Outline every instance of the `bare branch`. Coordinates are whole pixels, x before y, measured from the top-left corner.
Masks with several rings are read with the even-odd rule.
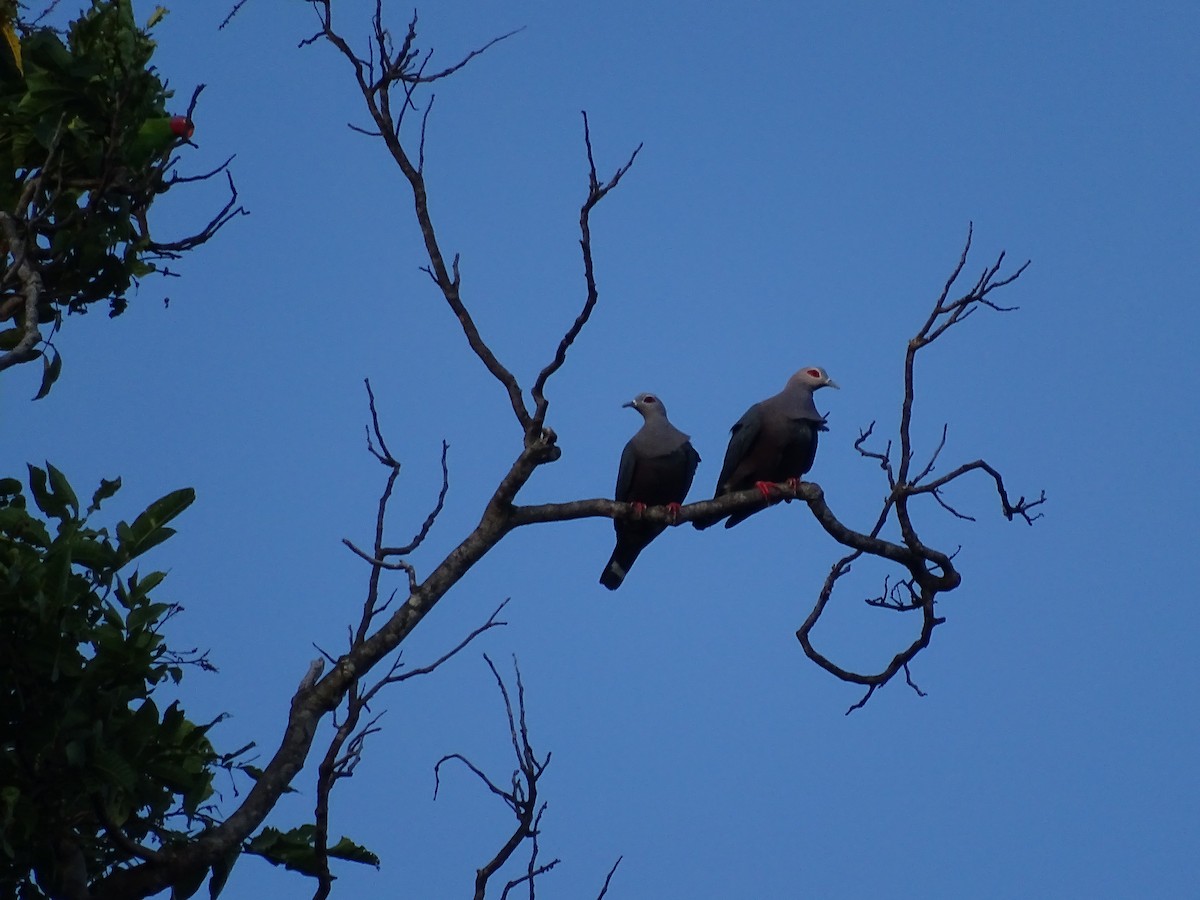
[[[489,657],[484,653],[484,659],[496,680],[502,696],[518,768],[512,773],[510,790],[502,789],[467,758],[458,753],[448,754],[435,764],[435,799],[440,785],[440,767],[446,762],[457,759],[480,779],[493,794],[502,798],[517,817],[516,827],[495,855],[476,872],[474,900],[483,900],[489,880],[509,859],[522,842],[528,839],[536,840],[541,814],[546,804],[538,804],[538,782],[550,762],[551,754],[539,761],[529,742],[523,684],[515,656],[513,661],[517,685],[517,707],[515,711],[506,685]],[[532,878],[557,864],[558,860],[540,869],[536,866],[536,842],[525,878],[510,883],[509,887],[519,883],[530,882],[532,892]]]
[[[1027,501],[1023,495],[1014,503],[1010,501],[1002,477],[999,472],[983,460],[976,460],[960,466],[950,473],[924,485],[905,487],[905,493],[909,495],[932,493],[943,506],[963,518],[971,518],[960,514],[948,506],[939,496],[939,489],[971,471],[982,470],[992,477],[1002,504],[1002,511],[1007,520],[1011,520],[1018,516],[1022,517],[1031,526],[1036,519],[1041,518],[1041,513],[1030,516],[1030,510],[1045,503],[1047,498],[1044,491],[1040,492],[1037,500]]]
[[[864,707],[874,693],[879,685],[871,684],[861,699],[849,707],[844,715],[848,715],[855,711]]]
[[[511,598],[506,598],[493,612],[485,623],[475,629],[456,645],[433,662],[428,665],[409,670],[397,676],[394,680],[398,682],[432,673],[436,669],[463,650],[477,637],[490,629],[507,625],[508,623],[497,618],[500,613],[509,602]]]
[[[445,69],[430,75],[421,75],[411,80],[422,83],[429,83],[446,77],[455,73],[468,64],[471,60],[485,52],[496,44],[525,30],[525,26],[522,26],[490,40],[479,48],[471,51],[458,62]]]
[[[367,109],[391,155],[411,187],[416,215],[430,262],[427,271],[438,286],[451,310],[458,320],[471,349],[506,391],[515,415],[523,431],[529,435],[532,423],[520,387],[510,370],[503,365],[483,339],[461,296],[457,257],[455,258],[453,279],[447,269],[431,216],[420,158],[414,165],[400,138],[400,121],[391,109],[391,88],[398,83],[405,92],[402,110],[411,102],[411,81],[425,83],[445,77],[508,35],[493,40],[447,70],[428,76],[409,72],[416,51],[411,49],[415,34],[416,15],[409,26],[409,35],[399,52],[392,49],[389,35],[382,23],[381,7],[377,6],[374,18],[375,45],[380,75],[373,81],[368,80],[367,65],[332,28],[330,0],[309,0],[318,14],[321,30],[306,45],[323,36],[345,57],[352,67]]]
[[[993,476],[1007,519],[1019,514],[1032,524],[1029,510],[1045,501],[1044,491],[1038,500],[1010,502],[999,473],[980,459],[925,484],[919,483],[931,474],[946,442],[947,427],[943,425],[941,437],[926,466],[913,478],[908,474],[914,458],[912,428],[915,387],[914,370],[917,353],[982,306],[1001,311],[1011,311],[989,299],[990,293],[1018,279],[1028,262],[1006,277],[1000,275],[1004,254],[983,272],[969,292],[956,300],[947,299],[967,263],[973,231],[969,226],[966,243],[930,314],[915,337],[909,341],[905,358],[904,389],[898,438],[900,466],[893,472],[891,460],[892,441],[883,453],[867,450],[863,445],[873,431],[874,423],[861,433],[854,446],[863,457],[877,460],[887,476],[890,489],[873,530],[865,535],[850,531],[835,520],[818,490],[806,492],[804,499],[830,535],[855,551],[833,564],[811,612],[796,634],[807,657],[841,680],[866,686],[866,694],[846,712],[861,708],[879,688],[902,670],[908,683],[921,694],[911,676],[909,662],[929,644],[934,628],[945,620],[933,613],[937,595],[956,589],[962,581],[949,554],[931,548],[920,540],[909,507],[910,498],[929,493],[941,506],[960,518],[970,518],[951,507],[941,495],[941,488],[970,471],[980,468]],[[876,556],[903,565],[909,576],[890,586],[887,578],[881,596],[867,600],[869,605],[904,613],[919,612],[921,617],[920,633],[883,668],[873,673],[856,672],[841,667],[815,649],[810,634],[828,605],[837,581],[850,571],[852,563],[862,555]],[[902,537],[899,544],[879,539],[882,528],[894,516]]]
[[[494,794],[507,801],[510,794],[495,785],[488,776],[461,754],[457,753],[444,755],[434,766],[435,782],[434,796],[435,801],[440,789],[440,766],[449,761],[456,760],[462,763],[476,775],[488,788]]]
[[[399,468],[400,464],[391,453],[387,446],[381,430],[373,392],[369,379],[364,379],[364,383],[368,396],[372,427],[372,431],[368,431],[368,449],[383,464]],[[379,446],[379,452],[376,451],[371,443],[372,432]]]
[[[590,236],[590,212],[610,190],[614,189],[632,166],[643,145],[639,144],[624,165],[620,167],[608,181],[602,184],[598,180],[594,159],[587,113],[583,110],[584,136],[589,168],[589,190],[580,212],[581,249],[583,254],[586,289],[586,298],[583,308],[558,345],[553,360],[542,369],[537,378],[531,392],[535,405],[533,427],[539,428],[544,421],[548,408],[548,402],[544,395],[544,388],[550,377],[564,364],[567,353],[589,319],[598,299],[598,291],[595,279]]]
[[[236,0],[236,1],[230,11],[218,26],[218,30],[223,30],[238,13],[248,0]]]
[[[534,879],[539,876],[551,870],[562,861],[557,858],[546,864],[538,865],[540,825],[542,816],[548,806],[544,801],[538,810],[532,827],[530,840],[531,846],[530,856],[525,874],[516,879],[508,881],[502,893],[500,900],[505,900],[512,889],[522,884],[528,884],[530,899],[534,898],[535,894]]]
[[[912,479],[911,483],[915,485],[932,472],[938,458],[945,445],[948,432],[948,424],[943,424],[941,436],[938,444],[931,456],[929,461],[925,468]]]
[[[151,241],[147,246],[148,251],[165,258],[177,258],[187,251],[206,243],[223,227],[236,217],[250,215],[243,206],[236,206],[238,195],[232,175],[225,170],[230,197],[220,211],[197,233],[175,241],[167,242],[159,242]],[[223,169],[224,164],[216,170],[207,177]]]
[[[613,877],[624,856],[619,856],[609,871],[599,894],[596,900],[602,900],[606,895]]]
[[[346,693],[346,713],[343,721],[335,724],[335,733],[318,768],[316,805],[314,811],[316,830],[314,842],[318,864],[318,888],[314,898],[326,898],[332,887],[333,877],[328,866],[328,832],[331,792],[340,779],[352,777],[362,757],[367,737],[380,731],[378,724],[384,712],[377,714],[360,727],[363,712],[369,709],[371,701],[387,686],[432,673],[459,653],[483,633],[505,624],[496,618],[507,603],[507,598],[491,615],[486,622],[473,630],[456,645],[429,664],[402,672],[403,661],[399,655],[393,660],[386,674],[364,691],[356,680]],[[359,632],[351,637],[351,648],[362,641],[365,635],[361,625]],[[368,624],[374,611],[366,611],[362,623]]]
[[[862,457],[878,461],[880,469],[886,473],[889,486],[894,490],[896,482],[895,475],[891,462],[892,441],[888,440],[883,453],[865,449],[865,442],[872,436],[876,422],[872,421],[865,430],[860,430],[859,436],[855,441],[853,445]]]
[[[975,517],[965,514],[960,512],[952,506],[942,497],[941,492],[936,489],[932,491],[932,495],[937,503],[957,518],[968,521],[976,521]]]
[[[441,457],[442,485],[435,506],[424,521],[417,534],[406,545],[396,548],[383,547],[379,548],[379,557],[384,557],[397,555],[402,556],[411,553],[421,546],[443,508],[448,491],[448,467],[447,463],[448,443],[443,440]]]
[[[926,692],[922,691],[918,685],[912,679],[907,662],[903,667],[907,684],[916,692],[918,696],[923,697],[927,696]]]

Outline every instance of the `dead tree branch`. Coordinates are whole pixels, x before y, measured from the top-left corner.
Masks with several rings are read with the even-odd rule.
[[[607,893],[614,875],[624,856],[619,856],[607,874],[601,890],[597,897],[597,900],[603,900]]]
[[[514,413],[528,441],[539,437],[549,405],[544,393],[547,381],[564,363],[568,351],[588,321],[598,298],[591,248],[590,215],[595,206],[620,183],[641,150],[640,144],[608,181],[601,182],[597,174],[587,115],[583,112],[585,144],[589,168],[589,189],[580,213],[581,247],[584,261],[586,294],[582,310],[559,342],[552,360],[539,372],[531,392],[535,412],[530,413],[516,376],[500,362],[481,334],[462,297],[460,258],[456,253],[448,270],[429,208],[423,172],[425,136],[430,106],[426,107],[422,120],[415,163],[401,136],[404,114],[414,107],[414,88],[449,76],[494,45],[520,32],[513,30],[472,51],[455,64],[430,75],[424,72],[429,60],[415,49],[417,19],[415,13],[400,48],[395,47],[378,5],[372,21],[374,36],[370,57],[360,57],[332,27],[331,0],[311,0],[322,29],[305,43],[324,37],[350,62],[374,127],[368,134],[379,134],[412,189],[417,219],[424,239],[429,265],[422,267],[437,286],[459,322],[470,348],[506,391]],[[403,95],[394,109],[392,93],[393,87]]]
[[[482,337],[461,296],[461,279],[457,254],[449,269],[437,237],[429,207],[424,176],[419,166],[413,162],[400,136],[403,111],[411,105],[411,85],[443,77],[460,68],[485,49],[503,38],[497,38],[437,76],[423,76],[413,68],[417,53],[412,48],[415,37],[416,16],[410,24],[407,37],[399,49],[394,48],[388,31],[383,22],[381,5],[377,5],[372,24],[375,36],[372,61],[358,56],[346,41],[332,26],[331,0],[311,0],[321,28],[306,44],[323,38],[335,47],[351,65],[370,117],[389,152],[411,187],[416,215],[430,263],[426,270],[437,285],[460,325],[471,349],[506,391],[515,416],[526,434],[533,424],[516,377],[499,360]],[[391,90],[398,86],[403,95],[399,112],[393,114]]]
[[[314,848],[316,852],[318,886],[313,900],[322,900],[329,896],[334,879],[329,867],[329,828],[330,796],[338,781],[352,777],[361,760],[367,737],[381,730],[378,724],[384,713],[380,712],[361,725],[364,712],[370,712],[370,702],[387,686],[432,673],[459,653],[486,631],[505,625],[498,617],[508,602],[507,598],[489,617],[487,621],[473,630],[456,645],[431,663],[404,671],[401,657],[397,655],[386,674],[365,689],[357,682],[352,684],[346,696],[346,710],[341,722],[334,713],[334,734],[318,768],[316,791]],[[363,623],[368,623],[372,613],[364,610]],[[360,624],[359,634],[364,633]]]
[[[446,755],[435,764],[435,799],[440,787],[440,771],[443,764],[452,760],[460,762],[476,775],[492,793],[504,800],[517,818],[517,825],[499,850],[476,872],[474,900],[484,900],[489,881],[525,840],[532,840],[531,859],[525,876],[509,883],[504,890],[505,896],[515,884],[529,882],[532,895],[532,881],[536,876],[553,868],[559,860],[540,866],[536,864],[538,827],[546,804],[538,802],[538,783],[551,759],[550,752],[540,761],[530,745],[526,717],[524,688],[519,667],[514,656],[513,660],[517,690],[517,707],[515,713],[508,689],[491,659],[484,653],[484,658],[496,681],[502,696],[508,721],[511,741],[517,760],[517,769],[512,772],[509,789],[501,788],[467,758],[457,753]]]
[[[909,505],[910,499],[927,493],[958,518],[968,518],[949,505],[941,495],[941,489],[970,472],[981,469],[993,478],[1007,520],[1019,516],[1030,524],[1041,515],[1030,512],[1046,501],[1044,490],[1036,500],[1028,501],[1023,496],[1012,504],[999,471],[980,459],[960,466],[948,474],[924,484],[919,483],[931,474],[945,444],[947,432],[944,425],[939,442],[924,469],[910,478],[913,457],[912,420],[916,394],[915,365],[918,352],[983,306],[1003,313],[1016,308],[997,305],[989,295],[1017,280],[1030,263],[1026,262],[1008,275],[1000,275],[1005,256],[1003,252],[985,269],[968,292],[953,300],[947,298],[967,264],[974,229],[969,228],[963,251],[926,321],[907,345],[904,372],[904,388],[898,437],[899,461],[893,468],[891,440],[883,451],[866,450],[864,444],[873,431],[874,423],[861,433],[854,445],[863,457],[877,461],[887,476],[889,491],[875,526],[869,534],[848,542],[823,501],[806,498],[813,513],[832,536],[855,551],[833,564],[814,606],[796,634],[807,657],[839,679],[867,687],[867,692],[847,713],[863,706],[876,690],[902,670],[909,685],[923,695],[912,679],[908,664],[929,644],[934,628],[946,620],[933,613],[938,595],[955,589],[962,582],[949,554],[927,547],[919,537]],[[810,634],[827,607],[837,581],[851,570],[852,563],[865,553],[888,559],[903,566],[910,575],[889,592],[886,581],[883,595],[867,601],[870,605],[905,612],[920,612],[921,620],[918,636],[880,671],[869,673],[854,672],[838,665],[814,648]],[[894,516],[903,543],[881,542],[877,535]],[[906,600],[898,599],[901,586],[909,594]]]
[[[531,392],[535,405],[533,427],[540,428],[545,419],[549,405],[544,393],[547,381],[565,362],[567,352],[587,323],[598,299],[591,246],[590,215],[592,210],[620,181],[632,166],[643,145],[639,144],[624,165],[620,167],[608,181],[601,183],[597,175],[587,113],[583,110],[584,137],[589,167],[589,187],[587,197],[580,210],[580,241],[583,259],[586,288],[586,298],[583,308],[558,345],[553,360],[542,369],[537,378]]]

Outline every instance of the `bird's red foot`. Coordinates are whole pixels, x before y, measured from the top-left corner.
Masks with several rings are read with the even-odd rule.
[[[755,483],[755,485],[765,501],[770,502],[772,497],[772,488],[774,487],[773,483],[764,481],[759,481]]]
[[[632,504],[634,516],[640,518],[644,513],[646,508],[646,504],[635,500]]]
[[[681,507],[680,503],[673,502],[667,504],[666,507],[668,515],[672,523],[677,522]]]

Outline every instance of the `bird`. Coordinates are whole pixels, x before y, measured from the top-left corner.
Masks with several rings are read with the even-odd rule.
[[[769,501],[769,485],[781,482],[795,482],[811,468],[816,454],[819,432],[827,430],[824,417],[818,412],[813,401],[813,392],[822,387],[839,387],[822,368],[813,366],[801,369],[791,376],[781,392],[750,407],[731,429],[731,435],[713,499],[756,486]],[[729,529],[752,515],[755,510],[731,514],[724,524]],[[704,529],[718,522],[723,516],[693,520],[694,528]]]
[[[180,142],[189,140],[195,132],[194,122],[182,115],[152,117],[143,122],[127,145],[126,158],[132,167],[140,168],[156,162],[172,150]]]
[[[676,514],[692,483],[700,458],[689,437],[671,424],[661,401],[655,394],[642,393],[622,407],[632,407],[643,416],[644,421],[638,432],[628,441],[621,455],[614,495],[615,501],[633,504],[637,507],[665,505]],[[642,550],[665,530],[666,525],[629,519],[614,519],[616,542],[614,550],[599,579],[601,584],[609,590],[617,589]]]

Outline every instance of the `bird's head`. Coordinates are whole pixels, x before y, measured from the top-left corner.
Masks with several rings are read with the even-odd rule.
[[[646,417],[653,415],[665,415],[665,411],[660,400],[656,395],[649,393],[641,393],[635,397],[632,401],[623,404],[623,407],[633,408]]]
[[[182,115],[176,115],[169,118],[169,127],[171,134],[185,140],[190,139],[194,133],[194,125],[190,119]]]
[[[822,387],[831,387],[839,390],[839,385],[830,378],[828,374],[822,367],[810,366],[802,369],[795,373],[788,382],[792,384],[802,385],[813,391]]]

